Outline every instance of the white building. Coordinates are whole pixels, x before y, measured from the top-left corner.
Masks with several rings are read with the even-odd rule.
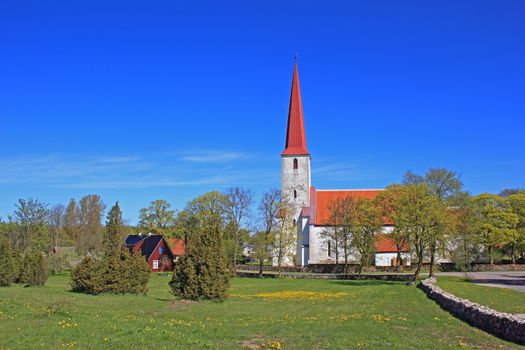
[[[328,203],[336,199],[348,197],[359,198],[373,198],[383,190],[377,189],[360,189],[322,190],[316,189],[311,182],[311,156],[307,148],[303,113],[297,65],[295,63],[292,81],[285,150],[281,153],[282,163],[282,194],[290,202],[293,212],[293,223],[297,228],[296,262],[288,261],[288,265],[299,265],[335,263],[335,255],[329,241],[322,237],[321,233],[325,230],[330,230]],[[388,259],[387,255],[393,252],[379,252],[379,258],[382,264]],[[393,226],[385,224],[383,233],[391,232]],[[339,258],[342,263],[344,258],[341,253]]]

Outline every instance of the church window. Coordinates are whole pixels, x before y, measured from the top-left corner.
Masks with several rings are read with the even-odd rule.
[[[294,158],[293,163],[293,169],[298,169],[298,162],[297,158]]]
[[[296,220],[294,218],[293,223],[294,227],[296,224]]]
[[[328,252],[328,257],[331,257],[331,241],[328,241],[328,250],[327,254]]]
[[[297,198],[297,192],[298,191],[294,190],[294,198]]]

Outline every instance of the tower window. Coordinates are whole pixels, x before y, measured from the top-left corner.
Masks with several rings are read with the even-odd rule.
[[[298,162],[297,158],[294,158],[293,163],[293,169],[298,169]]]
[[[293,220],[293,224],[295,227],[296,223],[297,223],[295,219]]]
[[[297,192],[298,191],[294,190],[294,198],[297,198]]]

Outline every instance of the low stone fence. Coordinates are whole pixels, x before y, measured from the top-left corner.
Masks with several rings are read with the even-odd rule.
[[[319,273],[331,273],[340,274],[344,273],[344,265],[326,264],[311,264],[306,266],[292,266],[282,267],[283,271],[290,272]],[[525,271],[525,264],[502,264],[494,265],[478,263],[471,265],[470,272],[494,271]],[[399,272],[399,267],[391,266],[368,266],[363,268],[363,273],[372,272]],[[458,271],[454,263],[443,263],[435,265],[438,271]],[[236,269],[250,271],[259,271],[259,265],[238,265]],[[349,273],[358,273],[358,265],[354,264],[349,264],[348,269]],[[276,267],[265,265],[263,267],[263,271],[277,271]],[[414,272],[415,266],[410,267],[406,267],[402,270],[408,272]],[[428,272],[428,264],[423,264],[423,270]]]
[[[404,274],[363,274],[359,275],[355,274],[331,274],[309,273],[302,273],[284,272],[282,275],[283,278],[302,279],[314,279],[337,280],[377,280],[400,281],[412,281],[412,275]],[[237,270],[236,275],[238,277],[253,277],[274,278],[278,277],[278,273],[265,271],[261,277],[256,271],[247,271]]]
[[[471,302],[468,300],[459,298],[452,294],[446,292],[436,285],[436,278],[429,278],[420,282],[419,286],[427,295],[431,299],[435,301],[444,309],[473,326],[504,339],[520,344],[525,344],[525,318],[506,313],[499,312],[482,305]]]
[[[337,274],[344,274],[344,265],[340,264],[339,265],[331,264],[311,264],[306,266],[283,266],[282,270],[286,272],[316,273]],[[399,272],[399,268],[395,267],[383,267],[367,266],[362,268],[364,273],[371,272]],[[238,265],[237,269],[241,270],[252,271],[259,271],[259,265]],[[359,268],[358,264],[348,264],[348,273],[357,273]],[[277,267],[265,265],[263,267],[263,271],[277,271]]]

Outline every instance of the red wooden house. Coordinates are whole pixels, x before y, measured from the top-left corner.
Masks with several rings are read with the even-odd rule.
[[[183,242],[175,245],[168,243],[166,239],[164,239],[162,235],[129,235],[126,239],[126,246],[130,251],[132,255],[138,252],[144,256],[149,266],[151,271],[156,272],[173,271],[176,257],[184,254],[184,246]],[[178,250],[171,247],[176,247],[179,246]]]

